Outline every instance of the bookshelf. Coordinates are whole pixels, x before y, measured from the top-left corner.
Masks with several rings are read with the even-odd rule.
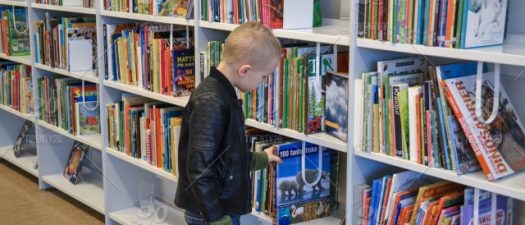
[[[34,169],[34,165],[36,160],[37,160],[37,156],[35,155],[25,155],[18,158],[15,157],[12,151],[12,146],[3,146],[5,147],[0,147],[0,157],[30,174],[36,177],[38,177],[38,169]]]
[[[37,135],[47,141],[38,145],[37,155],[17,158],[2,154],[5,160],[38,177],[40,189],[45,189],[53,187],[105,215],[107,224],[137,224],[138,203],[143,193],[153,193],[165,202],[170,211],[171,224],[183,223],[183,214],[172,206],[177,177],[144,161],[109,148],[106,105],[120,101],[122,94],[129,93],[172,105],[185,106],[190,97],[174,97],[152,92],[138,87],[104,79],[105,69],[104,60],[98,60],[98,76],[92,73],[74,73],[40,64],[34,63],[34,40],[30,39],[32,55],[15,57],[0,54],[0,58],[31,66],[33,70],[33,93],[38,93],[37,79],[49,74],[54,74],[98,84],[98,96],[100,103],[101,134],[90,136],[72,135],[62,129],[37,119],[39,114],[23,114],[0,104],[0,147],[0,153],[5,152],[14,142],[18,129],[26,119],[35,122]],[[447,60],[451,61],[470,60],[504,64],[504,71],[521,71],[525,66],[525,31],[520,24],[520,13],[525,10],[525,1],[509,1],[509,35],[504,45],[477,49],[450,49],[407,44],[398,44],[357,38],[357,12],[359,0],[340,0],[323,3],[323,27],[293,30],[276,29],[272,32],[278,37],[294,41],[335,45],[350,52],[350,78],[349,107],[358,107],[359,93],[355,93],[353,88],[362,73],[374,70],[377,60],[400,58],[409,55],[423,55],[432,60]],[[295,139],[309,142],[337,150],[345,160],[340,188],[342,192],[340,202],[345,206],[341,209],[347,216],[348,223],[352,225],[350,216],[360,207],[353,195],[353,187],[368,182],[380,173],[402,170],[411,170],[427,175],[508,196],[518,200],[520,213],[525,210],[525,172],[494,182],[489,182],[482,172],[458,176],[455,172],[430,167],[379,154],[362,152],[358,146],[361,135],[359,110],[349,110],[348,119],[350,139],[347,143],[323,133],[306,135],[293,130],[276,128],[268,124],[249,119],[245,121],[246,125]],[[208,41],[221,41],[238,25],[200,21],[200,1],[194,1],[194,19],[189,19],[108,11],[103,8],[103,0],[98,0],[95,9],[54,6],[24,1],[12,1],[0,0],[0,5],[27,7],[29,23],[43,18],[44,12],[50,12],[54,15],[95,15],[97,23],[97,43],[104,43],[103,25],[135,22],[151,24],[155,23],[181,26],[193,31],[196,56],[207,47]],[[89,145],[91,158],[102,169],[76,185],[69,183],[61,174],[74,140]],[[518,109],[521,118],[525,118],[525,106],[519,99],[525,94],[523,87],[525,78],[517,79],[507,72],[505,86],[511,97],[518,100],[513,102]],[[245,224],[271,224],[271,218],[258,212],[254,211],[242,218]],[[303,223],[301,225],[321,224],[326,225],[339,225],[343,212],[337,215]],[[350,21],[341,19],[336,11],[350,12]],[[104,45],[98,44],[97,49],[99,59],[104,59]],[[195,58],[196,74],[200,74],[200,58]],[[32,160],[38,160],[39,170],[32,170]],[[521,224],[525,219],[522,215],[518,220]],[[34,25],[30,25],[30,32],[34,33]]]

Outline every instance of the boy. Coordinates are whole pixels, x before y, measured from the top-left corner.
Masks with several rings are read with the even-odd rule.
[[[269,29],[258,23],[246,23],[236,28],[228,37],[225,42],[222,59],[219,65],[210,69],[210,76],[205,79],[192,94],[183,114],[178,157],[179,178],[175,201],[176,206],[186,209],[185,218],[188,225],[222,225],[239,224],[240,215],[250,213],[252,209],[251,202],[251,191],[250,170],[256,170],[264,168],[271,162],[281,162],[281,159],[274,155],[270,149],[257,153],[250,152],[245,141],[244,119],[241,104],[237,97],[234,86],[243,92],[253,90],[271,74],[278,65],[281,48],[278,40]]]

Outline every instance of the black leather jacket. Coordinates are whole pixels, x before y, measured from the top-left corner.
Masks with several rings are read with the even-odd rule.
[[[251,196],[250,163],[253,157],[247,146],[245,139],[244,118],[240,101],[237,98],[234,88],[224,75],[215,68],[211,68],[210,75],[198,87],[191,96],[183,114],[178,157],[178,185],[175,200],[175,204],[179,207],[189,210],[201,212],[206,221],[217,221],[227,214],[246,214],[251,212]]]

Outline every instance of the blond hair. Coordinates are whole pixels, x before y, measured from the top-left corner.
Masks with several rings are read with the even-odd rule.
[[[221,60],[229,64],[245,64],[258,65],[263,58],[266,63],[268,59],[278,60],[281,52],[281,46],[278,39],[273,35],[272,31],[260,23],[253,22],[249,22],[239,26],[230,33],[225,42]]]

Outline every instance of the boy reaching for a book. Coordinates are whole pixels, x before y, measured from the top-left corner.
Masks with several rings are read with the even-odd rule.
[[[219,65],[210,69],[210,74],[198,87],[191,96],[189,101],[184,110],[180,137],[178,158],[179,178],[175,201],[176,205],[186,210],[185,215],[186,222],[190,225],[221,225],[240,224],[240,215],[252,212],[250,171],[262,169],[272,162],[281,162],[281,159],[273,154],[271,149],[256,153],[250,152],[246,143],[242,103],[238,100],[235,88],[243,92],[254,90],[262,82],[275,70],[279,63],[281,48],[278,40],[269,29],[258,23],[247,23],[241,25],[231,32],[225,42],[221,61]]]

